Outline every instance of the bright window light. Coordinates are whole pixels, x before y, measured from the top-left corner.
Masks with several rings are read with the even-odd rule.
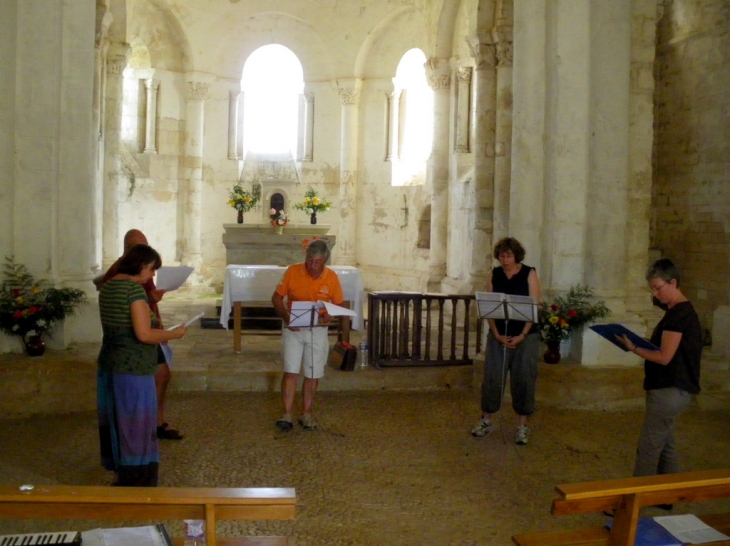
[[[433,91],[429,86],[426,79],[424,64],[426,60],[425,54],[419,49],[415,48],[405,53],[398,66],[396,73],[396,79],[402,86],[405,92],[403,97],[402,106],[405,111],[401,114],[404,121],[400,155],[402,161],[423,162],[427,160],[431,152],[433,136]]]
[[[274,44],[260,47],[250,55],[244,66],[242,80],[242,89],[244,93],[244,156],[247,151],[271,153],[288,153],[295,154],[297,141],[298,107],[299,96],[303,90],[303,72],[301,64],[294,53],[283,45]]]

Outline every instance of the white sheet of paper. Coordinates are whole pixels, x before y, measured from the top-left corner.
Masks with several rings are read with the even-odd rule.
[[[189,326],[196,321],[201,318],[205,315],[205,312],[201,312],[190,319],[184,323],[179,323],[169,327],[165,329],[168,330],[172,330],[184,324],[185,326]]]
[[[534,323],[538,321],[537,307],[535,299],[529,296],[522,296],[505,294],[505,300],[507,303],[507,311],[509,319],[519,321],[530,322]]]
[[[663,516],[656,517],[653,519],[679,540],[686,543],[699,544],[714,542],[724,540],[730,540],[730,538],[709,526],[700,520],[697,516],[689,514],[687,515]]]
[[[329,302],[317,302],[323,304],[325,309],[330,316],[349,316],[353,317],[358,316],[356,312],[347,308],[333,304]]]
[[[146,526],[142,527],[131,527],[107,529],[102,530],[104,546],[165,546],[165,543],[160,534],[154,526]]]
[[[158,269],[156,273],[156,288],[160,290],[171,291],[176,290],[182,286],[195,268],[188,266],[163,266]]]

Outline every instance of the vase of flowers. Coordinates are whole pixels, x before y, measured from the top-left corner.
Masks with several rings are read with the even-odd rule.
[[[228,204],[237,210],[237,223],[242,224],[243,222],[243,213],[247,212],[253,208],[258,203],[259,199],[258,197],[243,189],[243,187],[239,185],[235,185],[229,191],[229,199]]]
[[[310,185],[305,193],[304,201],[294,204],[294,209],[305,211],[310,217],[310,224],[317,224],[317,212],[327,211],[331,206],[331,202],[319,197],[316,191],[311,186]]]
[[[28,356],[41,356],[46,348],[41,336],[53,329],[56,322],[74,314],[78,306],[86,303],[86,295],[82,290],[67,288],[58,289],[45,286],[45,281],[35,279],[23,264],[16,264],[13,257],[7,257],[3,272],[3,280],[0,286],[0,330],[9,335],[19,337]]]
[[[283,230],[284,226],[288,223],[288,217],[283,210],[276,210],[275,208],[271,208],[269,212],[271,226],[272,225],[275,229],[276,234],[283,234]]]
[[[603,300],[593,302],[595,293],[588,287],[577,284],[570,287],[567,295],[556,297],[552,303],[542,302],[538,309],[540,322],[539,329],[542,341],[546,343],[548,349],[544,356],[544,362],[552,364],[557,363],[561,360],[560,343],[569,339],[573,331],[587,323],[607,316],[611,313]]]

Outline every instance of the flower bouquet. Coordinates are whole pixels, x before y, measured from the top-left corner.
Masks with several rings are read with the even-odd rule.
[[[259,199],[258,197],[245,190],[239,185],[235,185],[229,191],[229,199],[228,204],[238,211],[238,223],[243,223],[243,213],[249,211],[258,203]]]
[[[19,336],[26,346],[33,340],[38,339],[53,328],[56,322],[74,314],[77,306],[86,303],[86,295],[82,290],[67,288],[56,289],[44,286],[44,281],[36,281],[24,265],[16,264],[13,257],[6,257],[3,275],[4,279],[0,285],[0,330],[9,335]]]
[[[271,208],[269,212],[270,222],[272,226],[277,227],[281,227],[285,226],[288,222],[288,217],[283,210],[276,210],[275,208]]]
[[[331,202],[319,198],[316,191],[310,186],[309,187],[305,194],[305,199],[301,202],[293,204],[295,209],[304,211],[310,215],[310,221],[312,224],[316,224],[316,213],[329,210],[331,206]]]
[[[584,324],[609,315],[610,311],[602,299],[592,304],[589,299],[594,298],[594,293],[589,287],[580,285],[573,285],[565,296],[557,296],[552,303],[542,302],[539,307],[540,327],[541,340],[547,343],[559,343],[568,339],[573,330]]]

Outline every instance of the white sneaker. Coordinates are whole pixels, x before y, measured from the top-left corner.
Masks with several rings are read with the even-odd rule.
[[[471,431],[471,435],[475,437],[482,437],[492,432],[494,425],[490,420],[485,418],[481,418]]]
[[[317,428],[317,423],[312,414],[303,414],[299,420],[299,424],[306,430],[312,430]]]
[[[515,436],[515,443],[519,445],[524,445],[528,443],[529,436],[531,431],[528,427],[524,425],[520,425],[517,429]]]

